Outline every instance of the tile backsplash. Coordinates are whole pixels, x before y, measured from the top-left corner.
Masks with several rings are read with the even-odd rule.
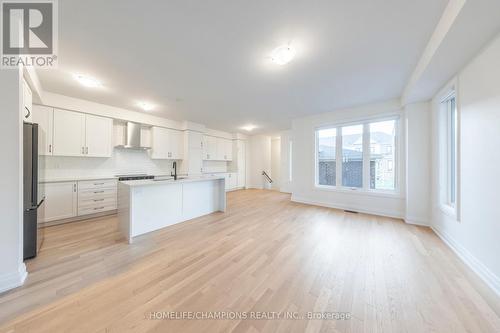
[[[139,150],[114,149],[113,156],[109,158],[68,157],[50,156],[41,157],[40,161],[41,179],[48,179],[96,176],[112,176],[120,174],[124,174],[145,173],[155,175],[169,174],[172,170],[172,160],[154,160],[150,158],[147,151]]]

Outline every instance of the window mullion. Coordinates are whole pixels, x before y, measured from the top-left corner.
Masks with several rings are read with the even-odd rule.
[[[364,125],[363,123],[363,189],[365,190],[369,190],[370,188],[370,154],[371,156],[370,149],[370,133],[369,124],[365,123]]]
[[[336,143],[336,186],[338,187],[342,187],[342,157],[343,159],[342,152],[342,128],[338,126],[337,130]]]

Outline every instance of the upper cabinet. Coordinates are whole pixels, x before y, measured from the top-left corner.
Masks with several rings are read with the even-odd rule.
[[[33,105],[33,123],[38,124],[38,139],[39,155],[52,155],[53,151],[53,114],[54,116],[53,108],[45,106],[37,105]]]
[[[151,158],[156,159],[166,159],[179,160],[183,159],[183,133],[182,131],[158,127],[153,127],[151,131],[151,135],[152,149],[150,150],[150,154]]]
[[[53,142],[53,155],[60,156],[85,156],[85,114],[81,113],[54,109]]]
[[[112,151],[113,125],[113,119],[91,115],[85,115],[85,155],[92,157],[112,157]]]
[[[232,140],[216,137],[205,135],[203,138],[203,160],[226,161],[232,161]]]
[[[112,139],[113,123],[113,119],[75,112],[56,109],[49,107],[36,105],[33,109],[33,122],[39,124],[39,155],[67,156],[102,157],[111,157],[112,153]]]

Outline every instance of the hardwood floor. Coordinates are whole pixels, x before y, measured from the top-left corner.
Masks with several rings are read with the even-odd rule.
[[[462,263],[430,229],[408,225],[399,220],[362,214],[353,214],[331,209],[292,203],[288,195],[270,191],[248,190],[228,193],[228,211],[199,218],[142,236],[132,246],[122,242],[118,233],[116,216],[46,228],[45,242],[38,257],[28,263],[29,276],[24,286],[0,295],[0,331],[7,332],[221,332],[500,332],[499,299],[487,294],[487,289]],[[214,314],[233,316],[276,315],[270,312],[286,312],[290,315],[299,316],[313,312],[333,315],[337,312],[349,313],[350,320],[262,319],[250,318],[191,320],[158,318],[174,311],[185,311],[197,316],[210,311]]]

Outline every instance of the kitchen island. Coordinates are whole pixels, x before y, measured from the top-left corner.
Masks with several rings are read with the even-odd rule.
[[[123,181],[118,182],[118,207],[119,229],[131,244],[134,237],[181,222],[218,211],[224,212],[226,207],[225,178],[220,176],[213,176],[209,177],[190,177],[176,180],[170,179],[158,179]]]

